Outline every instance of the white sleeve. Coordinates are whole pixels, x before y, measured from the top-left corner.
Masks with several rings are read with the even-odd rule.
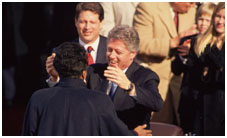
[[[59,77],[57,81],[57,82],[52,81],[50,76],[46,81],[49,87],[54,87],[59,81]]]

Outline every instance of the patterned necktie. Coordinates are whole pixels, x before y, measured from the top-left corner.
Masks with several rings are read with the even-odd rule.
[[[93,49],[90,45],[87,49],[88,63],[88,65],[94,64],[93,57],[92,59],[91,52]]]
[[[173,12],[175,13],[174,18],[174,22],[178,33],[178,24],[179,23],[178,19],[179,21],[178,16],[178,12]]]

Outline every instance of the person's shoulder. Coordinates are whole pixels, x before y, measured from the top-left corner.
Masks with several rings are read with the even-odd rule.
[[[30,102],[34,103],[32,104],[36,104],[40,103],[48,98],[51,93],[51,90],[49,90],[54,88],[42,88],[44,89],[40,89],[34,92],[30,98]]]
[[[53,88],[44,88],[42,89],[36,90],[32,95],[32,97],[38,97],[43,96],[50,93],[47,92],[51,91],[49,90]]]
[[[133,63],[136,64],[137,68],[137,71],[136,69],[135,74],[138,74],[142,77],[147,77],[151,76],[159,78],[157,74],[158,73],[156,73],[152,70],[149,68],[147,68],[143,66],[138,64],[139,63]]]
[[[100,35],[100,41],[107,41],[107,37]]]

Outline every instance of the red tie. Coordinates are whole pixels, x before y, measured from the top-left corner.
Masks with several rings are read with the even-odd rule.
[[[91,52],[93,49],[90,45],[87,49],[88,63],[88,65],[94,64],[93,57],[92,59]]]
[[[178,33],[178,12],[173,12],[175,13],[174,18],[174,22]]]

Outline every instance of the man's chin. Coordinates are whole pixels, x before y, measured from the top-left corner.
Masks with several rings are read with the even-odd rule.
[[[83,35],[83,39],[88,42],[92,41],[92,36],[88,35]]]
[[[109,66],[116,67],[117,65],[117,63],[108,63]]]

